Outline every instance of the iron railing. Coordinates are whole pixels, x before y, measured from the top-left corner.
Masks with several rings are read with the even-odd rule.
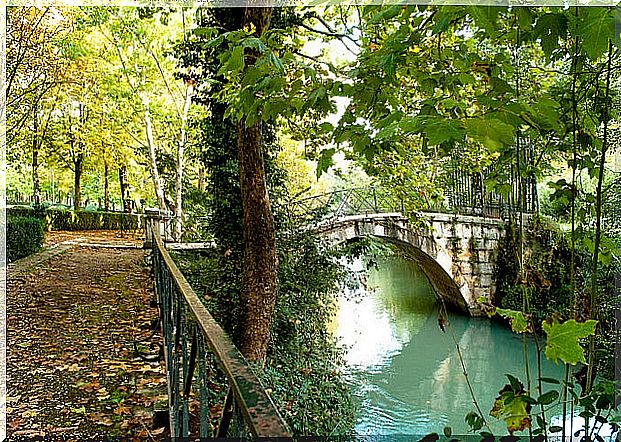
[[[403,204],[393,198],[383,189],[370,187],[357,187],[359,188],[344,189],[300,199],[290,203],[288,207],[290,215],[296,219],[304,218],[313,219],[322,219],[339,218],[345,216],[378,213],[399,212],[403,212]]]
[[[160,230],[156,221],[151,221],[153,264],[163,340],[163,353],[167,371],[170,426],[171,438],[185,438],[196,435],[201,438],[252,435],[256,437],[289,437],[289,430],[272,401],[242,355],[208,311],[170,257],[159,234]],[[213,413],[215,402],[224,396],[214,391],[214,363],[223,375],[228,388],[225,403],[220,403],[221,413],[213,425]],[[198,413],[192,414],[190,402],[199,402]]]
[[[311,223],[348,216],[376,214],[397,212],[404,214],[404,201],[397,198],[387,189],[379,187],[360,187],[356,188],[345,189],[300,199],[289,203],[288,207],[290,218],[299,223]],[[512,203],[494,192],[486,191],[483,186],[480,177],[474,175],[455,179],[454,185],[457,191],[447,197],[445,202],[423,207],[423,211],[487,217],[502,219],[520,211],[513,207]],[[533,213],[537,210],[536,203],[536,194],[528,193],[528,198],[523,206],[523,213]]]

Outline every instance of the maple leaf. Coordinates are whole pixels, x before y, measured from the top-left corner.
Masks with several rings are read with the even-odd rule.
[[[556,363],[558,359],[565,363],[574,365],[579,362],[586,363],[584,352],[579,343],[579,339],[587,337],[595,333],[596,320],[591,320],[581,323],[571,318],[563,323],[553,320],[551,324],[547,322],[543,322],[542,327],[547,335],[545,353],[546,357]]]

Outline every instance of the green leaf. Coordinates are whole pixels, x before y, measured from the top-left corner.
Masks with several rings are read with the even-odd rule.
[[[480,430],[483,426],[484,422],[483,418],[475,412],[470,412],[465,416],[465,421],[471,429],[472,431],[476,431]]]
[[[334,127],[331,123],[327,122],[324,122],[319,125],[319,133],[322,134],[332,133],[334,131]]]
[[[443,434],[447,437],[451,437],[452,433],[452,428],[449,426],[445,426],[443,430]]]
[[[546,56],[550,59],[552,52],[559,46],[559,38],[563,38],[567,34],[568,22],[567,17],[561,13],[547,13],[538,18],[538,19],[533,32],[535,38],[541,39],[542,48]]]
[[[320,178],[321,174],[325,172],[334,164],[333,160],[333,156],[335,152],[335,148],[328,148],[330,149],[325,149],[321,151],[317,166],[317,177]]]
[[[591,60],[595,61],[601,57],[608,49],[608,40],[615,37],[614,17],[612,13],[608,8],[600,7],[580,8],[584,15],[580,21],[576,32],[582,39],[582,47],[586,54]]]
[[[548,405],[552,403],[558,399],[559,395],[558,391],[554,390],[552,390],[541,395],[537,400],[541,405]]]
[[[524,387],[522,383],[515,377],[509,374],[505,374],[505,375],[508,379],[511,385],[513,392],[517,394],[518,393],[524,391]]]
[[[230,57],[225,61],[225,66],[229,71],[234,72],[238,72],[243,70],[245,64],[244,59],[244,50],[242,46],[237,46],[232,49]]]
[[[251,37],[246,39],[243,41],[243,46],[246,48],[251,48],[256,50],[262,53],[267,49],[266,45],[258,38],[255,37]]]
[[[499,151],[504,145],[510,145],[514,143],[515,137],[515,131],[514,127],[495,119],[489,119],[476,118],[465,120],[464,125],[469,136],[484,145],[491,152]]]
[[[528,322],[523,312],[514,310],[497,308],[496,311],[499,315],[505,318],[510,320],[510,324],[513,331],[517,333],[522,333],[528,330]]]
[[[453,13],[446,14],[441,11],[438,16],[436,20],[436,24],[431,32],[435,35],[442,32],[446,31],[449,27],[451,22],[454,17]]]
[[[370,24],[376,24],[384,21],[388,21],[398,15],[401,11],[403,6],[400,4],[396,4],[386,8],[382,8],[379,13],[375,14],[369,21]]]
[[[461,126],[461,122],[457,120],[428,118],[423,124],[423,131],[427,137],[429,145],[437,145],[447,141],[460,141],[464,139],[465,133],[464,129]]]
[[[421,119],[417,117],[411,118],[404,118],[399,124],[399,126],[404,133],[416,133],[420,132],[422,127],[421,123]]]
[[[542,378],[538,378],[542,381],[540,382],[555,384],[560,384],[560,382],[558,379],[546,377],[540,377]]]
[[[284,66],[281,60],[272,52],[270,52],[267,56],[267,58],[270,64],[275,67],[275,68],[278,72],[282,74],[285,71]]]
[[[496,7],[488,6],[474,6],[468,8],[469,13],[474,19],[477,26],[478,27],[487,31],[487,32],[492,38],[496,36],[497,32],[497,28],[496,24],[500,10],[505,8]]]
[[[537,102],[532,104],[532,107],[528,108],[530,112],[530,116],[534,119],[536,124],[544,129],[551,130],[560,130],[560,114],[558,110],[560,104],[551,98],[545,96],[538,98]]]
[[[595,330],[596,320],[587,320],[586,322],[580,323],[573,319],[560,323],[555,320],[551,324],[547,322],[543,322],[542,327],[547,336],[545,352],[547,358],[556,362],[560,359],[562,362],[574,365],[579,362],[586,363],[584,352],[579,343],[579,339],[587,337],[594,334]]]

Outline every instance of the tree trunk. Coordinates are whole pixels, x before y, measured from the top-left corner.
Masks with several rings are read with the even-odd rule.
[[[126,212],[128,211],[126,206],[127,194],[127,169],[126,165],[122,165],[118,170],[119,178],[120,190],[122,206],[123,211]]]
[[[240,183],[242,199],[244,248],[244,264],[241,297],[244,314],[244,322],[241,339],[241,351],[249,361],[264,361],[266,356],[271,324],[276,298],[277,257],[274,222],[266,184],[263,157],[263,142],[261,132],[261,122],[246,129],[244,118],[237,123],[238,158],[240,170]],[[271,8],[245,8],[244,27],[253,25],[258,37],[268,28],[271,15]],[[251,51],[247,53],[247,67],[255,63],[257,52]]]
[[[198,188],[201,192],[205,190],[205,169],[202,163],[199,167],[198,174]]]
[[[33,192],[33,200],[34,204],[38,206],[41,202],[40,185],[40,181],[38,173],[38,165],[39,167],[38,158],[39,145],[37,137],[36,131],[33,137],[32,166]]]
[[[104,211],[108,212],[109,210],[109,169],[108,164],[106,160],[104,160]]]
[[[182,197],[183,169],[184,151],[186,140],[186,131],[187,121],[193,93],[193,86],[189,84],[186,90],[186,94],[184,106],[181,123],[181,128],[180,132],[178,150],[177,167],[175,191],[176,195],[175,214],[176,218],[175,227],[175,237],[177,241],[181,241],[182,229],[182,219],[183,215],[182,208]]]
[[[38,169],[39,165],[38,158],[39,148],[41,143],[40,138],[38,123],[38,109],[35,104],[33,112],[33,118],[34,128],[33,132],[32,153],[32,169],[33,191],[33,200],[34,204],[38,206],[41,202],[40,187],[40,182],[38,173]]]
[[[79,153],[74,161],[74,210],[80,210],[81,202],[81,178],[83,170],[84,154]]]
[[[162,210],[167,210],[167,208],[157,166],[156,147],[153,135],[153,129],[148,106],[149,105],[145,97],[141,97],[142,99],[144,110],[144,117],[145,127],[149,151],[151,174],[158,203],[159,208]]]

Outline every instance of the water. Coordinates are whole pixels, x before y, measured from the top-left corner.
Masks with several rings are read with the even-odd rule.
[[[451,329],[460,347],[469,378],[480,406],[493,431],[498,434],[506,434],[504,422],[487,415],[499,390],[508,382],[505,373],[513,374],[525,383],[523,348],[523,338],[513,333],[507,328],[486,319],[478,319],[455,315],[449,315],[451,326],[445,334],[438,326],[438,307],[433,291],[424,275],[414,263],[400,258],[391,258],[380,261],[377,268],[369,271],[367,289],[346,292],[340,297],[334,327],[341,344],[347,348],[346,361],[350,369],[349,379],[357,402],[356,433],[377,435],[442,433],[445,426],[450,426],[455,434],[467,434],[468,428],[464,420],[467,413],[475,410],[454,342],[451,338]],[[542,376],[563,378],[563,367],[546,360],[542,354]],[[535,342],[528,340],[528,354],[532,367],[536,362]]]

